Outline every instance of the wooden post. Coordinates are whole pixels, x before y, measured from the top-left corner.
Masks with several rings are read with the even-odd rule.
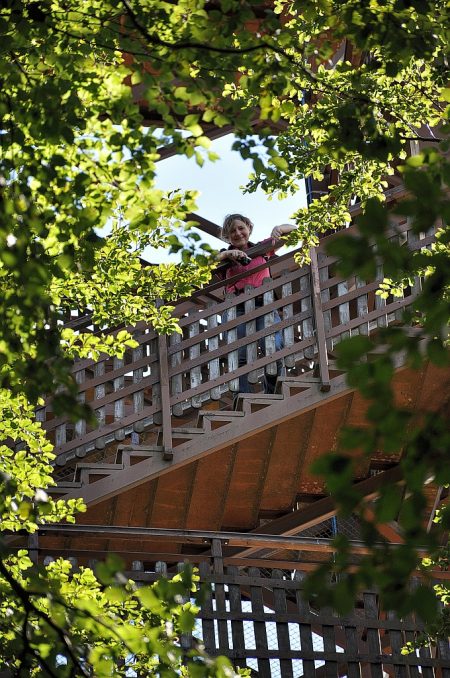
[[[310,250],[311,264],[312,294],[314,315],[316,331],[316,339],[318,352],[319,366],[321,382],[321,390],[325,392],[330,390],[330,382],[328,366],[328,362],[326,341],[323,315],[320,292],[320,285],[318,264],[317,251],[315,247]]]
[[[168,364],[167,338],[166,335],[158,335],[159,367],[161,404],[162,416],[163,458],[169,460],[173,460],[172,437],[172,429],[170,405],[169,375]]]

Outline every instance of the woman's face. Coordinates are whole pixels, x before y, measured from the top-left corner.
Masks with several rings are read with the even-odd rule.
[[[244,222],[238,219],[233,221],[229,231],[229,242],[233,247],[242,249],[246,247],[251,234],[251,230],[249,226]]]

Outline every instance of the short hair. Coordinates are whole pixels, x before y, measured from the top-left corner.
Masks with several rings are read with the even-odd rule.
[[[233,223],[235,220],[239,220],[245,223],[249,228],[251,233],[253,229],[253,224],[249,218],[241,214],[237,213],[225,215],[221,231],[221,236],[224,241],[229,242],[229,233]]]

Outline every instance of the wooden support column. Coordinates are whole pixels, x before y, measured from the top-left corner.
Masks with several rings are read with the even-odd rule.
[[[321,391],[326,392],[330,390],[330,381],[328,365],[328,360],[323,313],[320,292],[320,284],[318,263],[317,248],[310,249],[311,267],[312,295],[315,324],[320,376],[321,382]]]
[[[166,335],[158,335],[159,368],[161,405],[162,415],[162,432],[163,458],[166,460],[173,460],[172,437],[172,428],[170,404],[170,386],[168,360],[167,339]]]

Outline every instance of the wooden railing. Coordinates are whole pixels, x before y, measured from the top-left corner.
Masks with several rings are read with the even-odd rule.
[[[198,563],[200,582],[209,586],[193,632],[181,635],[180,644],[186,652],[195,644],[202,643],[209,655],[226,655],[238,667],[252,667],[261,678],[292,678],[296,676],[346,676],[350,678],[394,676],[434,678],[450,678],[450,647],[446,638],[432,646],[426,644],[416,652],[402,654],[402,647],[419,639],[424,627],[420,619],[412,614],[401,619],[391,611],[382,609],[376,591],[366,591],[359,595],[355,608],[343,616],[309,603],[303,593],[305,572],[309,563],[305,556],[308,549],[333,548],[331,540],[256,534],[218,533],[104,526],[44,526],[34,540],[30,553],[36,562],[48,562],[59,553],[44,546],[46,538],[57,532],[69,538],[76,535],[112,537],[119,536],[134,545],[136,539],[163,540],[165,546],[183,544],[192,550],[203,546],[203,552],[193,557],[174,552],[173,556],[144,548],[146,560],[135,560],[126,575],[141,584],[150,583],[162,576],[171,577],[188,562]],[[282,560],[260,560],[256,566],[253,559],[227,557],[223,547],[249,544],[272,547]],[[350,541],[351,548],[356,557],[363,552],[360,542]],[[76,569],[78,565],[76,550],[71,552],[72,565]],[[95,568],[96,561],[89,561],[89,565]],[[445,578],[448,573],[435,573]]]
[[[350,335],[367,334],[399,320],[404,307],[410,304],[420,286],[420,279],[406,289],[402,298],[383,299],[375,293],[383,276],[382,268],[378,268],[376,281],[365,281],[353,276],[343,280],[335,273],[336,259],[326,254],[326,243],[337,234],[324,239],[311,253],[311,266],[297,267],[292,253],[270,260],[272,278],[259,288],[248,288],[238,296],[224,294],[225,281],[217,281],[177,304],[175,310],[182,333],[159,337],[150,326],[141,324],[132,330],[139,347],[128,350],[123,359],[102,356],[98,361],[78,360],[72,369],[79,388],[79,399],[90,404],[96,414],[98,426],[94,427],[83,421],[73,425],[65,419],[53,416],[50,399],[37,415],[55,444],[60,463],[86,454],[90,450],[103,448],[114,440],[121,441],[133,432],[140,433],[150,426],[163,424],[163,447],[170,448],[171,418],[181,416],[192,408],[200,408],[207,402],[224,398],[239,391],[239,377],[245,374],[255,390],[261,389],[262,373],[277,374],[277,361],[282,361],[288,373],[303,374],[314,369],[320,376],[322,391],[329,386],[328,358],[336,343]],[[433,239],[433,233],[414,236],[407,221],[397,220],[390,237],[414,249],[429,246]],[[73,317],[67,321],[73,328],[95,331],[88,316]],[[247,336],[238,340],[236,328],[245,323]],[[276,351],[275,332],[282,332],[283,347]],[[239,364],[238,349],[246,351],[246,365]],[[257,318],[264,318],[263,329],[255,331]],[[281,320],[274,325],[273,315],[276,310]],[[239,305],[245,309],[245,315],[239,315]]]

